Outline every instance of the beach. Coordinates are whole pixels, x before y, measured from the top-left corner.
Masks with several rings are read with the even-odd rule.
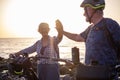
[[[30,46],[34,44],[38,39],[39,41],[39,38],[0,38],[0,57],[8,58],[10,53],[11,54],[12,54],[20,50]],[[72,58],[71,54],[72,56],[72,48],[75,47],[79,48],[80,57],[80,61],[83,62],[84,60],[85,51],[85,47],[84,42],[80,43],[82,42],[77,42],[70,40],[65,37],[64,38],[61,42],[62,43],[59,43],[60,54],[60,58],[64,59],[68,59],[71,60]],[[30,55],[32,55],[33,56],[37,54],[35,53],[34,53]]]

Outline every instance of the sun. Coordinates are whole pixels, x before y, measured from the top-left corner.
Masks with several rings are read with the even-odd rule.
[[[11,34],[15,34],[17,36],[21,36],[25,37],[29,36],[27,37],[31,36],[35,36],[36,33],[34,32],[37,31],[36,28],[37,24],[36,26],[33,20],[37,20],[32,18],[34,17],[31,18],[30,16],[34,16],[30,14],[34,14],[29,12],[30,11],[25,11],[28,9],[25,7],[26,3],[25,5],[26,1],[24,4],[22,2],[24,1],[18,0],[11,0],[13,1],[9,1],[9,2],[6,6],[5,12],[4,16],[5,14],[5,20],[4,18],[5,25],[9,30]]]
[[[55,20],[60,19],[65,27],[63,28],[72,32],[79,32],[81,29],[78,28],[82,28],[78,26],[85,19],[80,18],[82,19],[78,18],[81,16],[79,15],[83,15],[81,10],[79,7],[80,1],[76,1],[72,0],[71,1],[59,0],[61,1],[53,0],[10,0],[12,1],[8,1],[6,7],[4,7],[4,23],[7,30],[10,36],[27,37],[39,37],[39,33],[37,31],[38,25],[42,22],[47,22],[50,26],[51,30],[50,31],[50,35],[55,36],[53,35],[57,35],[57,33],[55,29]],[[78,5],[74,5],[73,2],[76,4]],[[77,28],[77,29],[75,28],[76,26]],[[69,5],[68,3],[69,1]],[[62,3],[62,7],[61,5]],[[74,6],[71,6],[72,5]]]
[[[8,31],[12,31],[9,33],[13,34],[14,33],[16,35],[26,37],[37,37],[38,35],[37,29],[39,24],[41,23],[39,22],[46,22],[51,25],[50,26],[52,29],[50,30],[54,30],[53,29],[55,26],[54,24],[56,24],[52,21],[55,21],[56,17],[52,15],[54,15],[54,10],[51,10],[55,8],[50,7],[51,11],[51,13],[47,11],[49,10],[45,8],[41,8],[46,6],[43,5],[45,4],[39,4],[41,3],[40,1],[42,0],[38,1],[34,1],[34,0],[28,2],[28,0],[12,0],[11,2],[10,0],[6,7],[5,12],[5,18],[4,20],[6,28],[8,28]],[[50,31],[51,36],[52,35],[57,33],[54,33],[54,31]],[[41,2],[44,3],[46,2]],[[44,9],[46,10],[43,10]]]

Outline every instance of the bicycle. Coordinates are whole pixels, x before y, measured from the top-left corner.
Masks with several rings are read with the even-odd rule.
[[[35,60],[33,58],[35,57],[29,57],[24,55],[16,57],[14,55],[10,55],[9,60],[8,58],[9,62],[6,63],[7,70],[6,68],[7,71],[4,73],[2,73],[5,69],[3,69],[1,73],[0,76],[0,80],[38,80],[35,70],[35,66],[34,68],[31,60]]]
[[[103,72],[99,72],[97,73],[101,73],[102,77],[101,79],[99,75],[99,78],[98,78],[93,75],[91,76],[93,77],[89,77],[88,75],[89,71],[90,70],[92,69],[99,70],[99,69],[102,70],[104,66],[98,66],[95,61],[92,66],[87,66],[81,63],[80,62],[78,58],[80,57],[75,57],[79,55],[77,54],[72,56],[72,61],[64,59],[59,58],[55,59],[57,58],[43,57],[38,57],[34,56],[30,57],[28,55],[24,55],[17,57],[16,57],[13,55],[11,55],[9,59],[6,60],[8,61],[4,61],[8,63],[9,64],[3,66],[7,66],[7,68],[2,70],[0,70],[0,72],[4,72],[2,71],[7,70],[5,73],[1,73],[0,76],[1,77],[0,80],[38,80],[36,73],[36,69],[37,69],[36,67],[37,63],[36,63],[38,59],[45,58],[43,59],[48,59],[56,61],[66,62],[65,63],[64,65],[60,65],[60,74],[65,76],[60,79],[63,80],[113,80],[112,78],[116,75],[110,74],[112,75],[106,77]],[[120,65],[117,65],[113,67],[117,72],[119,75],[120,71]],[[79,51],[73,50],[73,53],[79,53],[77,52]],[[84,75],[84,76],[79,72],[87,73]],[[84,71],[87,69],[88,71]],[[94,68],[98,68],[96,69]],[[87,74],[88,74],[87,76],[86,74]]]

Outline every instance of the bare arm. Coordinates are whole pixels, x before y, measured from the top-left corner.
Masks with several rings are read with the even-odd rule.
[[[67,32],[63,30],[63,26],[61,22],[58,20],[56,20],[56,28],[58,32],[58,38],[61,40],[63,36],[63,34],[70,39],[74,40],[75,41],[82,42],[86,40],[78,34],[75,34]]]
[[[56,29],[58,33],[57,37],[60,43],[61,39],[62,41],[63,35],[63,26],[59,20],[56,20]]]
[[[80,42],[84,42],[85,40],[83,37],[78,34],[71,33],[64,31],[63,30],[63,34],[68,38],[75,41]]]

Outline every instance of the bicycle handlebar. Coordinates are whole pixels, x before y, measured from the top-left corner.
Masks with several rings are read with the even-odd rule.
[[[30,59],[33,58],[37,60],[43,59],[47,59],[55,61],[65,62],[66,64],[73,67],[74,66],[75,66],[72,61],[65,59],[57,58],[45,57],[41,57],[33,56],[29,57],[25,55],[21,54],[22,55],[17,56],[13,54],[11,54],[10,53],[9,58],[13,59],[17,58],[16,59],[19,57],[23,58],[22,57],[25,59],[26,58]]]
[[[72,61],[65,59],[57,58],[45,57],[40,57],[34,56],[28,57],[28,55],[22,55],[22,57],[30,59],[31,58],[33,58],[37,60],[43,59],[47,59],[51,60],[56,61],[64,62],[70,66],[71,66],[71,68],[75,67],[75,65]],[[119,73],[120,71],[120,64],[119,64],[115,66],[115,68]],[[16,58],[17,57],[13,54],[9,54],[11,55],[8,57],[12,58]],[[82,64],[81,62],[80,64]]]

